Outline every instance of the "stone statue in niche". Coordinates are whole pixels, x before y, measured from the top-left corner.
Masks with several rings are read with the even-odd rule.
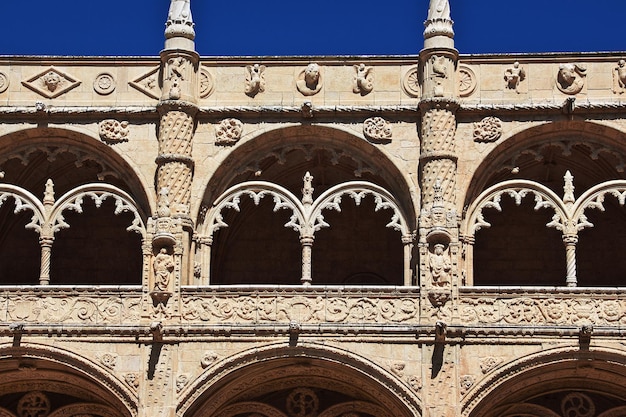
[[[265,92],[265,81],[264,72],[266,68],[264,65],[255,64],[246,66],[246,70],[245,91],[246,95],[253,97],[260,92]]]
[[[557,76],[557,86],[562,93],[571,94],[577,94],[583,89],[586,75],[586,68],[583,67],[577,64],[561,64]]]
[[[613,70],[614,81],[614,93],[621,94],[626,90],[626,60],[622,59],[618,62],[617,67]]]
[[[427,20],[443,19],[450,20],[450,6],[448,0],[431,0],[429,7],[428,15]]]
[[[373,90],[373,67],[369,67],[364,64],[354,65],[356,73],[353,84],[353,92],[357,94],[366,95]]]
[[[169,284],[174,268],[173,256],[169,254],[166,248],[161,248],[159,252],[155,257],[153,261],[153,266],[155,279],[154,286],[154,290],[160,292],[165,292],[169,291]]]
[[[512,67],[508,68],[505,72],[504,78],[507,84],[507,88],[515,90],[515,92],[519,93],[518,89],[520,82],[524,80],[526,75],[524,68],[520,66],[520,63],[516,61]]]
[[[450,257],[446,250],[444,244],[438,243],[434,245],[432,253],[429,252],[429,267],[432,279],[432,285],[440,287],[444,287],[450,285],[450,274],[452,267]]]
[[[322,85],[321,78],[321,74],[319,65],[315,63],[310,63],[306,68],[301,74],[301,77],[296,83],[297,88],[303,95],[308,96],[313,95],[317,93],[321,90]]]

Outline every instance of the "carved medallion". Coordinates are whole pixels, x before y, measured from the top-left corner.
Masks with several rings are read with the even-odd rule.
[[[124,375],[124,379],[127,384],[131,387],[135,389],[139,387],[140,376],[136,373],[128,373]]]
[[[202,368],[206,368],[208,367],[215,362],[219,358],[218,354],[212,351],[208,351],[206,352],[205,352],[201,360],[201,366]]]
[[[319,399],[313,390],[306,388],[299,388],[292,391],[289,395],[286,401],[286,408],[290,417],[316,417],[319,406]]]
[[[390,124],[386,120],[381,117],[373,117],[365,120],[363,127],[363,133],[366,138],[372,142],[379,143],[387,143],[391,142],[392,138],[392,129]]]
[[[242,122],[233,118],[229,118],[231,119],[226,119],[221,122],[220,123],[216,130],[216,144],[224,146],[233,145],[239,141],[241,137],[243,130],[243,126]]]
[[[96,78],[93,84],[93,87],[96,92],[101,95],[106,95],[110,94],[115,90],[116,86],[115,80],[111,74],[107,73],[100,73]]]
[[[199,74],[199,94],[200,98],[205,98],[209,96],[214,90],[215,86],[214,79],[210,72],[205,67],[201,67]]]
[[[151,70],[143,74],[128,83],[132,86],[132,87],[143,93],[148,96],[154,99],[160,99],[161,91],[158,80],[160,67],[157,66]]]
[[[475,379],[473,376],[469,375],[465,375],[461,377],[460,384],[460,389],[461,395],[465,395],[471,388],[474,384],[475,383]]]
[[[503,132],[502,127],[502,123],[498,118],[494,117],[487,117],[478,122],[474,122],[474,127],[473,138],[475,142],[484,142],[482,143],[494,142],[501,138]]]
[[[301,71],[296,82],[296,87],[300,93],[306,96],[310,96],[318,93],[321,89],[323,84],[321,70],[318,64],[314,63],[310,63],[305,69]]]
[[[5,73],[0,72],[0,93],[1,93],[7,90],[9,86],[9,79]]]
[[[176,379],[176,393],[180,393],[188,383],[189,381],[189,375],[185,374],[180,374]]]
[[[458,71],[458,81],[459,95],[462,97],[466,97],[470,95],[475,91],[477,84],[477,79],[475,74],[473,70],[469,67],[464,65],[460,65]]]
[[[418,68],[417,66],[413,66],[406,72],[402,80],[402,86],[404,91],[408,96],[416,98],[420,96],[421,92],[421,88],[419,80]]]
[[[128,139],[129,131],[128,127],[129,123],[126,121],[119,122],[121,121],[110,119],[101,121],[99,125],[99,131],[100,139],[104,142],[111,144],[127,141]]]
[[[116,368],[115,367],[117,363],[117,355],[109,353],[106,353],[99,356],[100,363],[106,367],[110,369]]]
[[[585,84],[586,74],[586,68],[578,64],[561,64],[557,74],[557,88],[562,92],[566,94],[573,95],[579,93],[583,88]]]
[[[51,407],[50,401],[43,392],[35,391],[26,394],[19,400],[17,408],[17,415],[20,417],[45,417],[50,413]]]
[[[43,96],[47,98],[55,98],[67,92],[80,85],[82,83],[68,74],[53,67],[49,67],[48,69],[22,82],[23,85]]]

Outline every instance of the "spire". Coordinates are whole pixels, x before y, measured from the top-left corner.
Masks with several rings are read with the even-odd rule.
[[[454,48],[454,39],[453,22],[450,16],[450,9],[449,0],[430,0],[428,15],[427,19],[424,23],[425,27],[424,36],[424,49],[435,48]]]
[[[165,49],[178,49],[195,50],[194,42],[195,36],[194,26],[190,4],[190,0],[171,0],[166,26],[165,35],[166,40],[165,45]]]

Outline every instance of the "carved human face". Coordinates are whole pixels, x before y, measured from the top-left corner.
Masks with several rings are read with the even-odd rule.
[[[309,64],[306,69],[305,72],[305,81],[307,85],[312,84],[316,84],[319,79],[320,74],[319,73],[319,66],[316,64]]]

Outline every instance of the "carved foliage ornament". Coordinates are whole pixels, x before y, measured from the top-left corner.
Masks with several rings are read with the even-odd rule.
[[[119,121],[111,119],[107,120],[103,120],[99,125],[99,133],[101,140],[107,143],[112,144],[123,142],[128,140],[129,131],[128,127],[129,123],[126,121]]]
[[[381,117],[374,117],[365,120],[363,127],[363,133],[365,137],[369,140],[373,142],[380,143],[387,143],[391,142],[392,138],[392,129],[390,124],[386,120]]]
[[[501,138],[503,131],[501,122],[498,118],[494,117],[487,117],[478,122],[474,123],[473,139],[477,142],[494,142]]]
[[[233,145],[239,141],[242,135],[243,130],[243,126],[242,122],[233,118],[222,120],[216,130],[216,144],[224,146]]]

